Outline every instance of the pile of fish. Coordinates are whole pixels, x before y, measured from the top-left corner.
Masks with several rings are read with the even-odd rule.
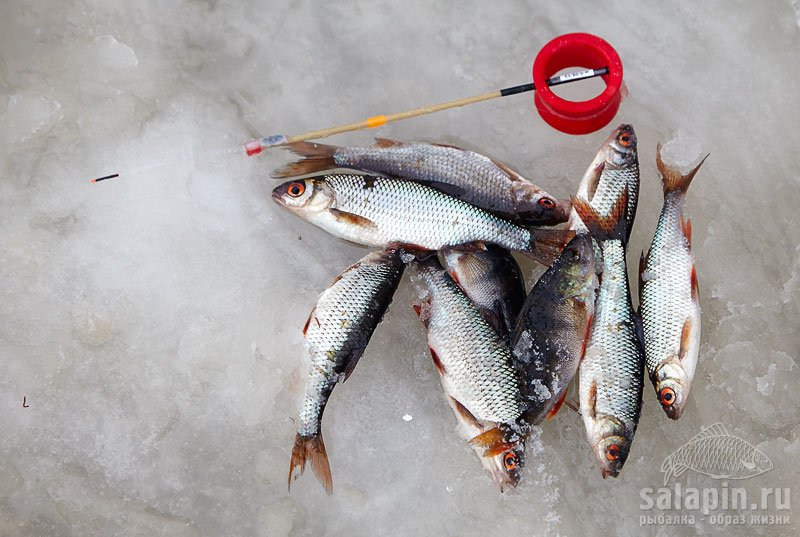
[[[685,407],[699,353],[700,310],[691,244],[691,223],[682,217],[686,192],[701,163],[685,175],[663,163],[659,145],[657,164],[663,185],[664,203],[649,252],[640,259],[639,312],[632,307],[626,264],[626,250],[637,210],[639,175],[636,134],[630,125],[620,125],[603,144],[570,201],[553,197],[508,167],[485,156],[451,146],[378,139],[376,147],[348,148],[303,142],[289,145],[302,158],[272,173],[277,178],[299,177],[274,188],[273,199],[287,210],[339,238],[376,249],[344,271],[319,298],[303,329],[310,358],[289,473],[289,487],[309,463],[328,493],[332,493],[332,476],[322,435],[322,414],[335,385],[349,378],[394,295],[407,266],[422,297],[412,304],[426,332],[430,353],[463,439],[470,444],[501,490],[519,483],[523,468],[525,443],[533,427],[554,416],[565,401],[582,415],[588,439],[603,477],[618,475],[627,459],[639,419],[646,370],[665,414],[677,420]],[[518,252],[548,267],[529,292],[513,252]],[[566,223],[566,229],[542,228]],[[341,168],[361,173],[340,173]]]

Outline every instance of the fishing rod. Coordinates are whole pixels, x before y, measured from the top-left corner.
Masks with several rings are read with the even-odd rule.
[[[455,100],[386,115],[376,115],[361,121],[307,132],[296,135],[274,134],[244,143],[244,151],[247,156],[259,155],[264,149],[282,146],[297,142],[324,138],[342,133],[379,127],[393,122],[503,97],[534,91],[534,103],[537,111],[544,121],[557,130],[570,134],[587,134],[605,127],[616,115],[622,99],[622,63],[617,53],[609,43],[594,35],[583,33],[572,33],[557,37],[546,44],[537,55],[532,66],[532,82]],[[550,88],[556,86],[589,79],[601,76],[606,86],[603,92],[588,101],[570,101],[556,95]],[[583,70],[557,75],[556,73],[573,66],[583,66]],[[90,180],[94,183],[117,177],[118,173]]]

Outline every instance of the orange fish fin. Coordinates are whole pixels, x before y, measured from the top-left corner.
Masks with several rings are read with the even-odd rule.
[[[691,295],[692,299],[695,303],[699,302],[699,290],[697,277],[696,270],[693,264],[690,275],[691,281]]]
[[[600,215],[595,208],[587,200],[573,196],[572,203],[581,220],[587,228],[594,239],[600,242],[611,239],[625,240],[627,223],[625,216],[627,208],[629,193],[628,187],[626,186],[608,215]]]
[[[681,225],[683,233],[687,241],[689,247],[691,250],[692,242],[692,226],[691,219],[685,220],[681,217]]]
[[[303,474],[307,462],[310,462],[313,472],[325,489],[328,494],[332,494],[333,488],[332,477],[327,454],[321,434],[316,436],[304,437],[298,433],[295,438],[294,446],[292,450],[288,480],[288,485],[289,491],[293,481]]]
[[[512,444],[506,441],[506,432],[500,427],[493,427],[469,440],[470,444],[486,448],[483,453],[483,457],[492,457],[513,448]]]
[[[458,414],[474,428],[480,428],[483,426],[478,419],[463,405],[457,400],[450,395],[450,399],[453,407]]]
[[[593,420],[596,416],[596,412],[597,390],[597,384],[594,380],[589,387],[589,398],[588,409],[589,415]]]
[[[566,389],[555,405],[551,409],[547,414],[545,419],[548,421],[552,420],[558,412],[565,401],[567,394]]]
[[[374,222],[360,215],[339,210],[334,208],[328,209],[335,218],[341,222],[367,229],[374,229],[378,227]]]
[[[661,151],[662,147],[659,142],[657,150],[657,166],[661,175],[664,194],[674,191],[680,191],[684,192],[688,189],[691,182],[697,172],[709,155],[708,154],[701,160],[699,164],[686,174],[683,174],[676,168],[668,166],[662,161]]]
[[[691,319],[687,318],[684,323],[681,333],[680,347],[679,352],[679,358],[682,360],[688,355],[689,347],[692,337],[692,326]]]
[[[334,160],[335,153],[340,148],[333,146],[303,141],[289,144],[285,147],[297,155],[303,157],[301,160],[288,164],[271,173],[271,177],[276,178],[285,178],[305,175],[329,170],[338,167]]]
[[[589,339],[591,331],[592,326],[594,321],[594,314],[589,316],[585,332],[581,346],[580,355],[580,360],[582,360],[585,355],[587,346]]]
[[[397,147],[406,145],[402,142],[391,139],[380,137],[375,137],[375,146],[380,148]]]

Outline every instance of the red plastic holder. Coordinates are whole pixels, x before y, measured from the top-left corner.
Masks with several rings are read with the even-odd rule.
[[[608,42],[594,35],[583,33],[572,33],[556,37],[544,46],[534,60],[532,71],[535,88],[534,101],[539,114],[546,122],[557,130],[570,134],[587,134],[605,127],[615,116],[621,103],[622,95],[623,66],[618,54]],[[545,82],[560,70],[570,67],[599,68],[607,65],[609,73],[601,77],[606,84],[605,90],[599,95],[590,100],[578,102],[566,100],[556,95]]]

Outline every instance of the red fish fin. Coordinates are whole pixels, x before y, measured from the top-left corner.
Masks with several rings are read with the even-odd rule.
[[[334,208],[328,209],[335,218],[341,222],[357,226],[366,229],[373,229],[377,227],[374,222],[360,215],[339,210]]]
[[[593,420],[596,416],[596,412],[597,390],[597,385],[594,380],[589,387],[589,398],[588,409],[589,415]]]
[[[332,477],[327,454],[321,434],[316,436],[305,437],[297,433],[291,455],[288,485],[289,491],[293,481],[303,474],[307,462],[310,462],[313,472],[325,489],[328,494],[332,494],[333,488]]]
[[[375,146],[380,148],[397,147],[405,145],[404,143],[399,141],[382,137],[377,137],[373,140],[375,140]]]
[[[681,333],[680,347],[679,352],[679,358],[682,360],[688,355],[689,347],[692,337],[692,326],[691,319],[687,318],[684,323]]]
[[[527,250],[520,251],[522,254],[548,267],[552,265],[559,256],[568,242],[575,236],[575,232],[571,230],[530,229],[531,237]]]
[[[701,160],[699,164],[686,174],[683,174],[676,168],[668,166],[663,162],[661,155],[661,144],[659,143],[657,151],[657,166],[662,177],[663,190],[665,195],[670,192],[675,191],[685,192],[689,187],[693,178],[699,169],[708,157],[709,153]]]
[[[433,348],[429,347],[429,351],[435,366],[440,375],[445,375],[446,373],[445,368],[438,355]]]
[[[691,219],[685,220],[681,217],[681,225],[683,233],[687,241],[689,247],[691,250],[692,242],[692,226]]]
[[[302,332],[305,337],[306,335],[312,319],[314,316],[316,310],[316,306],[314,306],[314,307],[310,313],[306,321]],[[319,325],[319,321],[317,321],[318,327]]]
[[[625,240],[626,234],[626,220],[625,216],[627,208],[629,194],[627,185],[626,186],[608,215],[600,215],[588,201],[574,196],[572,198],[573,208],[574,208],[594,239],[600,242],[612,239]]]
[[[483,426],[478,419],[463,405],[459,401],[452,397],[450,397],[451,403],[456,412],[457,413],[474,428],[480,428]]]
[[[699,290],[697,277],[696,270],[694,265],[692,265],[690,276],[691,280],[691,297],[694,303],[699,302]]]
[[[558,412],[565,401],[567,394],[566,389],[564,392],[556,403],[546,415],[546,420],[551,421]]]
[[[285,178],[305,175],[313,173],[317,173],[338,167],[334,160],[335,153],[340,148],[328,145],[302,141],[289,144],[285,147],[297,155],[303,157],[301,160],[288,164],[271,173],[271,177],[276,178]]]

